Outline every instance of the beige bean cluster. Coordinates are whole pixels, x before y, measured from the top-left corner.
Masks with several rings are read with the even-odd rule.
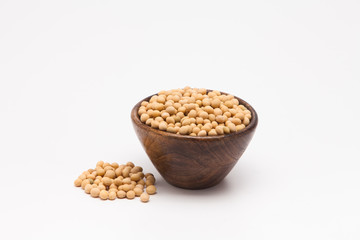
[[[120,165],[116,163],[104,163],[102,160],[96,163],[96,168],[85,171],[73,182],[76,187],[81,187],[85,192],[95,198],[99,197],[101,200],[113,200],[117,198],[123,199],[121,198],[133,199],[138,196],[142,202],[148,202],[151,195],[156,193],[155,178],[153,174],[149,173],[144,174],[142,167],[136,166],[131,162]]]
[[[166,91],[161,91],[156,95],[152,96],[149,101],[143,101],[138,111],[139,116],[141,121],[153,128],[177,134],[195,136],[213,136],[226,134],[244,129],[251,122],[251,112],[243,105],[239,105],[239,101],[232,95],[221,94],[219,91],[212,91],[208,92],[204,89],[185,87],[186,88]]]

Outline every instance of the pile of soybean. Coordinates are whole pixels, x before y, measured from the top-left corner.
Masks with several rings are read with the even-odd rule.
[[[148,202],[151,195],[156,193],[155,178],[153,174],[149,173],[144,174],[142,167],[136,166],[131,162],[120,165],[117,163],[105,163],[102,161],[98,161],[95,169],[89,169],[85,171],[73,182],[76,187],[81,187],[85,192],[95,198],[98,197],[103,200],[114,200],[117,198],[124,199],[122,198],[133,199],[138,196],[142,202]]]
[[[165,91],[161,91],[156,95],[152,96],[148,101],[143,101],[140,106],[138,112],[141,121],[153,128],[172,133],[177,134],[203,137],[206,136],[213,136],[226,134],[234,132],[240,131],[249,125],[252,117],[251,112],[244,105],[239,104],[239,100],[232,95],[228,94],[223,94],[217,90],[211,91],[207,91],[206,89],[186,87],[182,89],[176,89]]]

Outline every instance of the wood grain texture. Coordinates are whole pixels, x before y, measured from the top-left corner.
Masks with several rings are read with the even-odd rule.
[[[256,111],[245,101],[237,97],[240,104],[242,104],[251,111],[252,117],[250,124],[243,130],[225,135],[201,137],[175,134],[153,128],[141,122],[137,113],[142,101],[147,101],[152,97],[150,96],[137,103],[132,110],[131,115],[132,122],[136,133],[144,149],[154,165],[164,179],[169,183],[177,187],[189,189],[201,189],[214,186],[224,179],[234,166],[245,151],[253,136],[258,122],[258,117]]]

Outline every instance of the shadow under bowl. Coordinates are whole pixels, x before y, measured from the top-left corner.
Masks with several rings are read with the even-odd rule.
[[[142,101],[148,101],[153,95],[142,100],[133,107],[131,114],[132,123],[136,133],[145,151],[160,174],[167,182],[177,187],[188,189],[202,189],[214,186],[223,180],[231,170],[245,151],[255,132],[258,121],[258,117],[256,112],[253,107],[243,100],[237,97],[234,97],[251,112],[252,118],[249,125],[240,131],[224,135],[199,137],[197,136],[181,135],[155,129],[141,122],[137,113]]]

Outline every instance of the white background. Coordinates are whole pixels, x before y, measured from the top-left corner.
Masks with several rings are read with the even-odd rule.
[[[360,1],[352,1],[129,1],[10,1],[0,0],[0,203],[0,231],[3,239],[151,239],[360,239],[360,156],[359,152],[360,116],[359,112],[360,50]],[[160,177],[143,150],[133,130],[130,120],[130,110],[139,100],[161,90],[187,86],[216,89],[234,94],[248,101],[257,110],[259,117],[258,129],[249,147],[232,171],[221,184],[211,189],[196,191],[183,190],[170,186]],[[158,192],[147,205],[142,203],[138,199],[106,201],[91,198],[80,189],[73,186],[73,182],[82,171],[95,166],[98,160],[123,163],[131,161],[154,173],[158,180]]]

